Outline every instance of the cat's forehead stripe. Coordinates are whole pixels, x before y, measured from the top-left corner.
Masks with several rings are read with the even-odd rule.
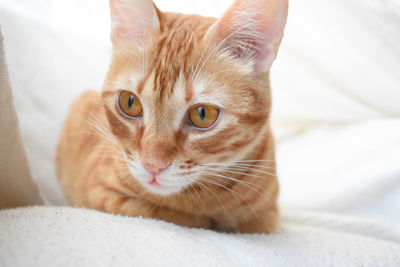
[[[177,16],[164,27],[155,49],[156,58],[154,60],[153,66],[155,75],[154,80],[154,90],[159,95],[158,99],[162,99],[166,96],[171,96],[175,87],[176,83],[181,75],[182,75],[189,86],[185,88],[186,92],[186,99],[191,100],[191,91],[192,87],[190,87],[192,72],[196,64],[193,60],[196,44],[202,37],[208,27],[204,27],[204,23],[202,24],[190,17],[181,16]]]
[[[185,87],[185,100],[186,102],[190,102],[192,100],[194,91],[193,86],[191,83],[187,83]]]
[[[136,89],[138,94],[140,95],[142,92],[148,79],[149,79],[150,75],[148,72],[144,78],[139,80],[137,84],[137,88]]]

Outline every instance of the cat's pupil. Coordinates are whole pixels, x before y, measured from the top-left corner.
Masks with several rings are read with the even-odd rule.
[[[203,122],[204,120],[206,115],[206,111],[204,107],[199,107],[198,110],[199,117]]]
[[[129,96],[128,103],[128,108],[131,108],[134,102],[134,96],[130,95],[132,96]]]

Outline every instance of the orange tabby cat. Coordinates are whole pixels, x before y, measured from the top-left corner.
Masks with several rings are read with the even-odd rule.
[[[275,229],[278,221],[277,195],[278,185],[275,174],[274,153],[274,143],[269,123],[271,101],[269,81],[269,69],[276,55],[282,37],[287,15],[287,0],[237,0],[219,20],[193,15],[166,13],[159,11],[151,0],[110,0],[112,23],[113,56],[109,72],[106,78],[103,93],[86,92],[73,104],[59,143],[57,161],[57,172],[66,194],[71,204],[119,214],[160,219],[186,226],[206,228],[232,232],[258,232],[269,233]]]

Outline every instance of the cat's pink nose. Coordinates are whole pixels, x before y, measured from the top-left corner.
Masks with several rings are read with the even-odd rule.
[[[166,162],[150,160],[143,160],[141,161],[143,166],[152,176],[156,176],[157,175],[164,170],[171,164],[170,162]]]

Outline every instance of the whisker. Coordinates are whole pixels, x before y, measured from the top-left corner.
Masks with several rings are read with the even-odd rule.
[[[189,197],[192,201],[192,203],[195,203],[193,204],[197,203],[195,199],[194,198],[194,193],[193,195],[192,191],[196,191],[194,187],[193,188],[193,184],[189,184],[188,188],[189,189],[185,191],[187,192]]]
[[[204,178],[200,178],[200,180],[207,181],[205,182],[211,183],[215,185],[219,186],[227,190],[234,195],[234,196],[238,203],[239,206],[240,204],[240,200],[236,197],[239,197],[242,201],[246,202],[249,207],[251,208],[253,213],[258,217],[258,215],[254,208],[245,198],[235,191],[234,190],[227,187],[223,185],[212,180],[211,180]]]
[[[233,171],[242,171],[246,172],[247,171],[252,172],[256,172],[260,174],[265,174],[271,176],[276,176],[276,174],[263,170],[261,170],[253,168],[237,166],[230,166],[226,165],[226,167],[221,169],[214,168],[210,167],[204,166],[205,168],[204,169],[216,170],[220,171],[221,170],[225,170],[228,172],[236,173]],[[262,175],[252,174],[250,174],[238,172],[235,174],[239,174],[252,177],[263,178],[268,178]]]
[[[259,159],[257,160],[236,160],[228,161],[220,162],[221,163],[228,163],[233,162],[237,163],[248,162],[275,162],[275,160],[267,160],[269,159],[263,160],[259,160]],[[219,163],[219,162],[215,162],[218,163]]]
[[[203,169],[214,171],[224,172],[236,174],[242,175],[250,177],[261,178],[267,178],[264,176],[255,174],[251,174],[243,172],[234,171],[229,169],[230,168],[221,169],[221,170],[213,168],[207,167]],[[271,173],[266,173],[269,175],[275,176]],[[242,170],[246,171],[243,169],[236,169],[238,170]]]
[[[265,191],[265,189],[256,184],[241,180],[228,176],[220,174],[209,172],[205,172],[201,171],[201,173],[208,175],[210,175],[226,179],[236,182],[260,194],[264,191]],[[260,192],[254,189],[253,187],[256,187],[262,190],[262,192]]]
[[[193,179],[192,182],[196,183],[197,184],[203,188],[204,188],[212,193],[213,197],[214,196],[221,206],[223,209],[225,213],[226,211],[226,209],[219,197],[216,195],[214,191],[210,189],[210,188],[199,181],[197,181]]]
[[[266,198],[271,195],[271,191],[266,188],[264,188],[256,184],[245,181],[239,180],[229,176],[219,175],[220,174],[210,173],[206,172],[205,175],[221,177],[222,178],[234,181],[248,188],[259,195],[263,198]],[[259,189],[260,190],[256,190],[255,188],[252,187],[255,187]],[[247,202],[251,207],[250,203]]]
[[[194,191],[196,194],[198,198],[198,199],[200,203],[201,201],[202,200],[200,195],[198,191],[197,192],[196,188],[193,187]],[[189,185],[192,186],[192,185],[193,184]]]
[[[236,164],[228,163],[209,163],[207,164],[201,164],[201,166],[212,166],[216,165],[219,166],[235,166],[252,167],[256,167],[270,169],[275,170],[275,168],[270,166],[261,165],[255,164],[246,164],[240,163]]]
[[[96,127],[97,125],[99,129],[100,130],[108,137],[113,140],[114,140],[114,136],[111,133],[101,122],[93,113],[89,112],[89,113],[92,117],[94,119],[90,120],[95,123]],[[88,117],[87,119],[89,119]]]
[[[99,137],[102,137],[103,139],[108,141],[116,145],[118,145],[117,144],[112,135],[109,133],[94,121],[88,118],[81,118],[90,125],[94,131],[94,133],[97,133]]]
[[[239,195],[238,193],[222,184],[217,182],[218,181],[216,181],[202,177],[198,179],[215,185],[216,185],[225,189],[233,193],[236,200],[237,200],[238,204],[240,204],[240,200],[236,197],[236,194]]]

